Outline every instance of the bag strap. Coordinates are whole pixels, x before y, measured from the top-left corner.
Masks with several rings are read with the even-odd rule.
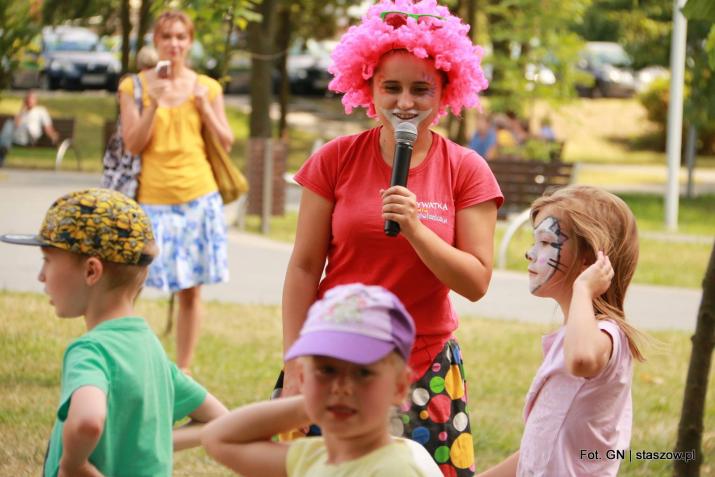
[[[134,92],[134,97],[135,103],[138,109],[139,114],[141,114],[143,108],[142,93],[143,93],[142,88],[141,80],[137,74],[132,74],[132,78],[134,86],[133,90]]]

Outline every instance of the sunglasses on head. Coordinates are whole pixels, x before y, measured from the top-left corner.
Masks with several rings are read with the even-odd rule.
[[[380,14],[380,18],[386,23],[390,25],[394,28],[399,28],[407,23],[407,17],[412,18],[419,23],[425,20],[432,19],[443,20],[444,18],[438,15],[426,14],[417,14],[399,11],[385,11]]]

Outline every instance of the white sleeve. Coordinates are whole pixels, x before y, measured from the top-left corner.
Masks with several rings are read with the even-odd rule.
[[[46,108],[42,107],[40,107],[41,109],[37,112],[41,113],[39,115],[41,124],[43,128],[47,126],[51,126],[52,125],[52,121],[50,116]]]
[[[403,438],[403,440],[407,445],[413,457],[415,463],[419,469],[423,472],[426,477],[443,477],[443,475],[436,463],[424,447],[411,439]]]

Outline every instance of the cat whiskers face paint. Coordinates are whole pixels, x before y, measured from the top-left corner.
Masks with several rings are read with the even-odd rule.
[[[534,229],[534,244],[530,250],[526,252],[526,258],[530,262],[528,267],[530,292],[534,293],[550,280],[557,271],[566,273],[567,269],[562,262],[562,249],[568,238],[561,230],[561,228],[558,218],[551,216],[546,216]]]

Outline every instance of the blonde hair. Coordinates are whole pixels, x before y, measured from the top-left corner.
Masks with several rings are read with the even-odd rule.
[[[589,264],[594,262],[598,251],[603,251],[609,258],[614,271],[614,276],[610,286],[604,294],[593,299],[593,305],[596,316],[599,320],[607,318],[616,321],[628,338],[630,350],[636,359],[643,361],[644,357],[640,350],[639,344],[645,336],[625,320],[624,303],[627,289],[635,272],[639,254],[638,232],[634,215],[625,202],[618,197],[604,190],[588,186],[570,186],[555,191],[546,193],[532,204],[531,213],[532,223],[542,209],[549,207],[558,212],[564,223],[570,229],[575,245],[574,260],[570,268],[574,274],[580,269],[574,265],[583,261]]]
[[[154,44],[156,44],[158,37],[166,26],[177,21],[183,23],[186,28],[190,38],[192,41],[194,38],[194,24],[187,14],[179,10],[169,10],[161,14],[155,21],[153,30]]]

